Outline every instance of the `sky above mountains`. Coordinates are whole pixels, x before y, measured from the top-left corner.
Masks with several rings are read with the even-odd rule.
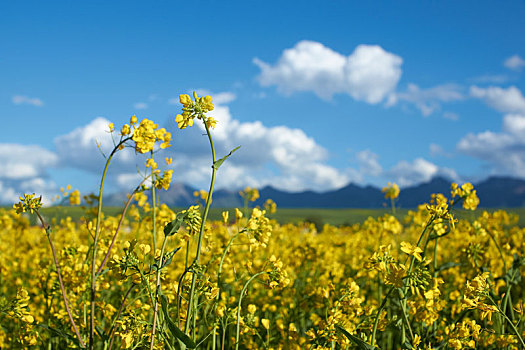
[[[199,125],[181,131],[176,128],[175,115],[180,112],[178,94],[195,92],[213,95],[216,108],[211,114],[219,121],[213,135],[219,156],[241,144],[241,148],[220,168],[216,186],[229,189],[269,185],[291,191],[310,189],[321,191],[342,187],[348,183],[383,185],[392,180],[403,187],[423,182],[439,175],[458,181],[478,181],[495,174],[525,178],[525,2],[512,0],[503,2],[487,1],[391,1],[356,3],[345,1],[199,1],[195,2],[143,1],[25,1],[0,3],[0,111],[3,132],[0,141],[0,203],[12,203],[24,192],[37,192],[49,199],[68,183],[84,193],[96,191],[105,160],[95,145],[98,141],[106,153],[113,144],[106,125],[112,121],[118,128],[133,115],[154,120],[173,134],[172,148],[158,153],[159,160],[172,156],[173,179],[198,188],[207,188],[210,174],[210,150]],[[129,191],[141,180],[137,170],[144,170],[144,159],[125,149],[111,165],[108,184],[112,191]]]

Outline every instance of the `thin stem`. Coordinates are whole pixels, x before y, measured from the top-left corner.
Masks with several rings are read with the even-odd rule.
[[[489,296],[488,298],[493,304],[496,307],[498,311],[505,319],[510,325],[514,332],[518,338],[521,344],[521,346],[524,350],[525,348],[525,342],[520,333],[514,324],[501,309],[493,299]]]
[[[240,323],[241,305],[242,299],[245,292],[251,282],[257,277],[268,272],[264,271],[261,271],[251,277],[245,284],[240,294],[239,298],[237,314],[236,333],[236,342],[235,346],[236,350],[238,350],[239,346],[240,328]]]
[[[95,312],[96,286],[97,272],[96,265],[97,247],[100,234],[101,215],[102,211],[103,191],[105,179],[110,162],[115,153],[118,151],[119,147],[132,138],[128,137],[129,138],[122,139],[114,148],[107,159],[103,172],[100,185],[99,192],[97,212],[97,216],[96,231],[93,243],[93,257],[92,264],[91,287],[91,294],[90,298],[91,310],[90,325],[89,344],[89,348],[92,350],[94,346],[95,318]]]
[[[156,197],[154,175],[155,171],[152,166],[151,176],[152,178],[152,189],[151,187],[152,195],[152,209],[153,233],[153,253],[154,251],[153,257],[154,259],[157,244],[156,239],[157,239],[156,234]],[[151,151],[151,155],[153,158],[153,151]]]
[[[113,321],[110,341],[108,350],[112,350],[111,349],[113,345],[114,337],[116,328],[115,325],[118,320],[119,320],[123,310],[125,302],[131,291],[134,287],[135,285],[133,282],[132,284],[126,293],[124,297],[115,320]]]
[[[154,342],[156,329],[156,323],[158,311],[158,298],[161,287],[161,280],[160,276],[161,274],[161,270],[163,263],[164,253],[167,241],[169,236],[165,236],[163,242],[161,250],[160,261],[157,269],[156,288],[155,297],[154,310],[152,330],[150,348],[152,350],[154,346]]]
[[[196,255],[193,265],[198,265],[200,260],[201,249],[203,237],[204,235],[205,225],[209,209],[212,199],[212,195],[215,181],[217,168],[216,170],[215,166],[216,158],[214,146],[211,134],[207,124],[204,121],[204,124],[211,148],[212,156],[212,173],[210,186],[202,219],[199,235],[197,248]],[[190,292],[190,296],[186,321],[184,333],[188,334],[189,329],[190,325],[191,315],[191,311],[195,311],[197,310],[192,310],[193,306],[195,294],[195,290],[197,275],[195,272],[192,272],[192,282]]]
[[[65,306],[69,319],[71,323],[82,348],[85,348],[86,346],[81,337],[78,330],[73,318],[68,304],[64,286],[61,273],[57,259],[56,253],[50,234],[51,229],[50,226],[46,225],[42,217],[36,209],[35,212],[40,220],[42,225],[45,230],[50,246],[52,253],[54,262],[58,277]]]
[[[97,277],[100,274],[104,267],[108,259],[113,246],[116,240],[116,238],[119,232],[124,219],[125,215],[134,196],[138,191],[142,185],[146,180],[149,176],[148,176],[139,184],[131,194],[128,199],[126,203],[122,213],[116,230],[111,243],[103,260],[103,261],[100,266],[96,273]]]
[[[385,296],[378,310],[374,323],[370,342],[373,347],[375,343],[375,341],[376,333],[380,316],[380,315],[386,304],[387,299],[391,293],[394,289],[394,287],[392,287]]]

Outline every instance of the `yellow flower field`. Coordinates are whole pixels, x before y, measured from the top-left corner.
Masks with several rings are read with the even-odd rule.
[[[256,189],[248,188],[241,192],[246,206],[235,210],[235,215],[223,214],[223,221],[206,221],[213,194],[214,179],[219,168],[233,152],[217,160],[212,140],[213,128],[218,121],[205,115],[213,108],[212,97],[180,95],[183,111],[174,121],[182,129],[193,126],[194,117],[202,121],[210,141],[213,172],[209,191],[195,193],[201,203],[177,213],[155,199],[155,191],[167,190],[173,175],[167,170],[161,175],[162,162],[154,162],[156,152],[169,146],[171,135],[147,119],[139,123],[135,116],[122,128],[113,152],[107,157],[108,163],[126,144],[135,147],[136,152],[151,155],[146,164],[148,174],[130,195],[121,215],[105,217],[101,200],[106,169],[102,176],[100,195],[84,198],[85,216],[78,222],[68,219],[50,223],[38,213],[41,206],[39,195],[27,194],[11,209],[0,209],[0,349],[191,349],[525,349],[524,283],[522,277],[525,261],[525,230],[517,225],[517,217],[502,211],[491,213],[478,211],[475,220],[456,220],[454,207],[475,210],[480,203],[471,184],[453,185],[451,192],[429,196],[429,202],[412,211],[401,221],[389,214],[350,226],[337,227],[325,225],[319,233],[313,224],[281,225],[266,216],[277,209],[271,200],[262,208],[249,208],[259,195]],[[394,184],[384,189],[394,211],[399,188]],[[80,193],[68,189],[62,193],[75,205],[80,201]],[[37,215],[41,224],[30,226],[29,215]]]

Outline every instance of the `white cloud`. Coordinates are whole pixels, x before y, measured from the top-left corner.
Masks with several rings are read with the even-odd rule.
[[[525,178],[525,114],[509,114],[504,116],[502,132],[485,131],[477,134],[469,133],[458,142],[457,149],[466,154],[479,159],[485,162],[492,174],[505,174]]]
[[[13,204],[17,202],[18,202],[19,198],[20,195],[24,195],[22,193],[15,190],[14,188],[7,185],[2,181],[0,181],[0,204],[5,205]]]
[[[486,104],[499,111],[506,113],[521,113],[525,114],[525,98],[519,89],[514,86],[510,86],[508,89],[492,86],[486,88],[482,88],[475,86],[470,86],[470,95],[473,97],[483,99]]]
[[[0,144],[0,179],[13,179],[20,180],[43,175],[46,168],[56,166],[58,159],[56,154],[48,150],[36,145],[4,144]]]
[[[509,69],[517,71],[520,71],[524,66],[525,68],[525,60],[518,55],[517,54],[507,58],[504,62],[504,66]]]
[[[239,145],[242,147],[230,157],[220,169],[217,179],[217,187],[238,188],[248,185],[260,187],[271,185],[279,188],[296,191],[306,189],[326,190],[341,187],[348,183],[349,178],[346,173],[326,164],[328,152],[300,129],[283,126],[268,127],[259,121],[251,122],[242,122],[232,117],[229,107],[216,101],[231,101],[233,95],[214,94],[215,109],[208,114],[219,121],[213,133],[217,157],[221,157]],[[172,155],[174,160],[174,176],[177,180],[191,184],[198,183],[200,187],[206,186],[210,173],[210,152],[207,138],[203,136],[202,123],[196,121],[194,126],[181,131],[174,131]]]
[[[43,102],[41,99],[37,98],[31,98],[27,96],[21,95],[17,95],[13,96],[12,101],[15,105],[27,104],[39,107],[43,106]]]
[[[379,156],[371,151],[369,150],[364,150],[357,153],[356,156],[359,166],[360,172],[366,175],[378,176],[384,171],[378,160]]]
[[[52,197],[56,194],[57,188],[56,184],[46,176],[48,168],[57,166],[58,158],[56,154],[48,150],[36,145],[4,144],[0,144],[0,204],[13,204],[18,201],[18,197],[26,193],[35,193],[38,195],[42,195],[44,204],[49,204]]]
[[[133,105],[134,108],[139,110],[143,110],[148,108],[148,104],[143,102],[138,102]]]
[[[345,93],[357,100],[373,104],[379,103],[389,96],[395,89],[402,73],[401,67],[402,58],[386,51],[378,45],[358,45],[350,56],[345,56],[317,42],[311,41],[300,41],[292,48],[285,50],[275,65],[268,64],[255,57],[253,61],[261,70],[258,80],[262,86],[276,85],[279,92],[287,95],[297,91],[312,91],[321,98],[330,99],[335,93]]]
[[[421,89],[415,84],[409,84],[407,90],[396,94],[397,100],[405,101],[414,104],[421,112],[424,116],[428,116],[441,108],[441,103],[462,100],[464,97],[461,91],[461,87],[454,84],[449,84],[441,85],[426,89]]]
[[[409,162],[404,160],[399,162],[385,174],[400,186],[403,187],[412,186],[423,182],[427,182],[437,176],[442,176],[458,182],[459,177],[453,169],[440,167],[422,158],[417,158],[411,162]]]
[[[114,147],[114,142],[108,128],[109,121],[102,117],[98,117],[86,125],[75,129],[67,134],[56,137],[54,141],[59,159],[62,166],[67,166],[101,174],[105,163],[105,160],[101,153],[101,150],[107,157]],[[134,151],[127,148],[118,152],[112,163],[112,168],[127,166],[132,168],[135,163]],[[116,143],[118,140],[118,132],[114,132]],[[96,146],[100,144],[100,149]]]

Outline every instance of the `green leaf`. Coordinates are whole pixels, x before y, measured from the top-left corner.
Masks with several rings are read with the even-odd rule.
[[[182,331],[178,328],[176,324],[173,322],[169,316],[167,305],[167,299],[165,295],[161,294],[160,295],[161,307],[168,325],[168,327],[173,336],[174,336],[185,344],[187,348],[191,348],[192,349],[196,348],[195,342]]]
[[[213,166],[217,171],[219,168],[226,159],[230,156],[237,150],[242,146],[239,146],[237,147],[231,151],[230,152],[229,154],[214,162]]]
[[[165,254],[162,265],[160,268],[161,269],[165,267],[170,264],[176,252],[181,249],[181,247],[177,247],[172,251]],[[156,271],[158,268],[158,261],[156,261],[153,266],[153,267]]]
[[[358,349],[363,350],[375,350],[379,348],[376,348],[376,347],[365,342],[361,339],[351,334],[339,325],[336,325],[337,330],[347,337],[348,339],[357,345]]]
[[[186,216],[187,215],[178,213],[175,219],[169,223],[164,227],[164,232],[165,236],[169,236],[173,235],[178,232]]]

